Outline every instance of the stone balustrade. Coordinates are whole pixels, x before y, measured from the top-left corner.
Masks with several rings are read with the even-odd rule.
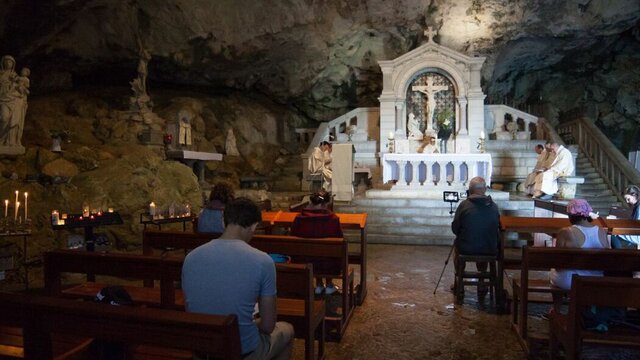
[[[392,190],[431,190],[435,189],[442,190],[449,188],[461,189],[467,186],[468,180],[476,176],[481,176],[486,179],[487,185],[491,185],[492,165],[491,155],[487,153],[477,154],[404,154],[388,153],[383,155],[383,182],[397,181]]]

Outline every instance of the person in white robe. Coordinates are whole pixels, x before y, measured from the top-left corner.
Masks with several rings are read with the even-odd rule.
[[[573,156],[569,150],[563,146],[556,143],[550,143],[550,146],[555,156],[553,163],[544,171],[536,175],[534,189],[534,198],[539,198],[548,195],[554,195],[558,190],[558,185],[557,181],[558,177],[572,175],[575,168]]]
[[[543,172],[546,168],[550,167],[555,157],[552,151],[547,144],[545,145],[539,144],[533,149],[538,155],[536,164],[531,173],[527,177],[524,183],[525,193],[526,191],[529,195],[533,195],[536,175],[541,172]]]
[[[319,146],[315,147],[311,155],[308,160],[308,169],[311,175],[322,175],[322,186],[324,190],[330,192],[331,188],[332,171],[331,166],[331,160],[332,162],[331,153],[332,147],[330,143],[326,141],[322,141]]]

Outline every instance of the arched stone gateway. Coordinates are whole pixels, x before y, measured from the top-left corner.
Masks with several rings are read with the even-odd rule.
[[[427,40],[425,44],[393,60],[379,62],[383,75],[383,90],[380,98],[380,153],[387,152],[390,134],[396,139],[395,147],[397,152],[415,152],[416,144],[423,138],[418,134],[410,135],[407,131],[410,114],[414,115],[413,124],[418,123],[422,132],[432,136],[437,134],[437,126],[433,126],[435,115],[449,109],[452,114],[452,135],[449,140],[450,148],[456,153],[466,153],[477,152],[470,139],[477,139],[484,128],[484,94],[480,86],[480,71],[485,60],[485,57],[471,57],[440,45],[431,39],[435,33],[430,27],[425,33]]]

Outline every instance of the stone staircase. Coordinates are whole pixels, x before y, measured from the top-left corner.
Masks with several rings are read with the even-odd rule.
[[[350,213],[360,213],[364,212],[368,213],[367,237],[369,243],[402,244],[431,245],[451,245],[454,237],[450,227],[454,214],[449,214],[450,208],[449,204],[439,200],[421,199],[384,199],[356,198],[349,204],[335,204],[335,212]],[[508,201],[495,201],[504,215],[520,216],[533,216],[533,202],[528,199],[512,199]]]
[[[576,160],[576,175],[585,178],[584,184],[578,185],[576,193],[576,198],[581,198],[585,199],[590,203],[594,210],[604,216],[608,214],[609,208],[613,205],[620,205],[619,200],[591,163],[590,160],[581,153],[580,152]]]

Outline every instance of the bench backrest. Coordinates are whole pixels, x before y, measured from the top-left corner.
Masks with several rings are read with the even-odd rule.
[[[640,271],[640,251],[636,250],[608,249],[592,249],[545,247],[527,247],[523,247],[522,264],[523,274],[525,269],[530,270],[548,270],[552,268],[570,269],[591,270],[614,271],[628,272],[633,271]]]
[[[585,306],[595,305],[605,307],[640,308],[640,279],[628,278],[600,277],[587,277],[575,275],[573,276],[568,316],[569,315],[568,333],[575,335],[582,326],[582,311]],[[640,332],[638,332],[638,339],[640,339]]]
[[[144,308],[134,308],[31,295],[0,293],[0,324],[10,326],[23,328],[25,359],[52,359],[52,353],[50,337],[51,332],[89,337],[132,344],[144,344],[196,351],[215,355],[222,359],[241,359],[240,339],[237,319],[235,315],[223,316],[187,313],[179,311]]]
[[[313,311],[314,292],[313,283],[313,268],[312,264],[276,264],[277,278],[276,284],[279,299],[281,297],[305,300],[305,317],[309,318]]]
[[[168,248],[176,249],[191,250],[208,242],[213,239],[217,238],[222,234],[173,231],[161,231],[147,230],[143,232],[143,255],[153,255],[155,250],[164,250]]]
[[[175,305],[175,290],[174,281],[181,281],[181,272],[183,260],[178,258],[164,258],[135,255],[104,253],[87,252],[75,250],[55,250],[44,253],[44,264],[45,288],[48,295],[58,295],[62,290],[62,273],[75,273],[100,275],[147,280],[160,280],[161,302],[164,305]]]

